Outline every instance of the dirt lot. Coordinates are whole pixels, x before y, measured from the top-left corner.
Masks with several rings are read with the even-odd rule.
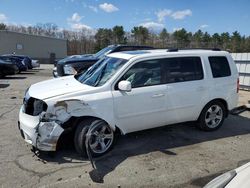
[[[4,79],[0,80],[0,129],[0,185],[3,187],[114,187],[201,187],[217,175],[250,161],[250,112],[245,112],[238,116],[234,116],[230,115],[226,120],[222,128],[215,132],[203,132],[196,129],[192,123],[187,124],[173,125],[151,130],[139,132],[120,137],[117,143],[112,151],[103,157],[96,159],[97,170],[93,171],[89,161],[78,156],[73,148],[69,147],[65,147],[58,151],[54,157],[49,156],[45,153],[41,153],[38,158],[31,150],[31,147],[25,143],[21,136],[17,127],[18,114],[26,88],[34,83],[51,78],[52,66],[44,65],[39,69],[18,75],[8,77]],[[250,92],[240,91],[240,104],[243,104],[250,100]],[[99,181],[99,184],[93,181]]]

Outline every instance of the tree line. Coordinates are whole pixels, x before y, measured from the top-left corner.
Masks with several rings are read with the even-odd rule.
[[[93,53],[111,44],[145,45],[152,46],[156,48],[218,48],[234,52],[250,52],[250,36],[241,35],[238,31],[231,33],[227,32],[210,34],[201,30],[199,30],[193,33],[188,31],[183,28],[170,33],[165,27],[159,32],[155,32],[142,26],[133,27],[129,32],[124,30],[123,26],[115,26],[112,28],[100,28],[95,31],[87,29],[83,29],[79,31],[72,31],[59,29],[57,25],[50,23],[42,24],[38,24],[34,26],[28,26],[6,25],[0,23],[0,30],[6,30],[30,34],[54,37],[67,40],[68,55],[76,54]]]

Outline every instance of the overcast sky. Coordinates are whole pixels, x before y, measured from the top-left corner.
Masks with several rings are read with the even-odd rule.
[[[237,30],[243,35],[250,35],[250,1],[248,0],[187,0],[100,0],[0,0],[0,21],[9,24],[19,24],[27,26],[39,23],[55,23],[59,28],[77,30],[83,28],[93,29],[100,28],[111,28],[116,25],[123,25],[125,30],[129,31],[135,26],[141,25],[158,31],[165,27],[170,33],[177,29],[184,28],[189,31],[194,32],[201,29],[210,33],[221,32],[232,32]]]

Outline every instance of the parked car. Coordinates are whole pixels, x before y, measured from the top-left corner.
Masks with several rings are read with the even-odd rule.
[[[19,73],[23,71],[27,71],[28,68],[24,62],[25,61],[23,61],[20,59],[12,56],[4,55],[2,56],[0,56],[0,60],[6,61],[7,62],[11,62],[17,66],[19,71],[18,71]]]
[[[89,149],[94,156],[102,155],[111,149],[114,143],[116,130],[124,134],[171,124],[189,121],[196,121],[199,129],[206,131],[212,131],[221,127],[230,110],[237,106],[239,84],[237,68],[230,54],[224,51],[204,50],[149,50],[145,51],[134,51],[115,53],[110,54],[100,60],[84,73],[76,75],[40,82],[31,86],[26,92],[19,116],[19,127],[26,142],[30,143],[39,150],[56,151],[57,141],[63,132],[74,131],[74,140],[76,151],[83,155],[86,151],[85,143],[89,143]],[[87,140],[85,135],[91,135]]]
[[[86,71],[87,69],[107,54],[117,52],[123,51],[142,50],[146,50],[153,49],[153,47],[148,46],[144,46],[124,45],[110,45],[95,54],[76,55],[67,57],[57,62],[56,66],[53,70],[53,76],[55,77],[59,77],[63,76],[72,75],[82,72]]]
[[[13,75],[17,73],[18,73],[18,67],[14,64],[12,62],[8,62],[1,60],[0,61],[0,78],[2,78],[6,76],[7,75]]]
[[[205,186],[204,188],[244,188],[249,188],[250,186],[250,163],[246,163],[246,164],[235,169],[225,173],[214,179]]]
[[[7,54],[2,56],[14,57],[20,59],[23,63],[24,61],[24,64],[29,68],[27,69],[32,69],[33,68],[32,65],[32,60],[29,56],[23,55],[11,54]]]
[[[13,55],[13,57],[19,58],[23,61],[25,61],[23,62],[27,65],[28,69],[32,69],[33,68],[32,64],[32,60],[29,56],[23,55]]]

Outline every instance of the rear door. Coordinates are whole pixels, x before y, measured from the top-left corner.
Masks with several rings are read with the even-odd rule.
[[[177,123],[179,122],[196,120],[199,116],[201,107],[207,99],[208,95],[207,91],[209,86],[205,83],[204,74],[201,57],[195,56],[193,57],[178,57],[168,58],[164,59],[164,67],[167,87],[165,95],[166,95],[166,111],[169,117],[172,117],[167,120],[167,123]]]

